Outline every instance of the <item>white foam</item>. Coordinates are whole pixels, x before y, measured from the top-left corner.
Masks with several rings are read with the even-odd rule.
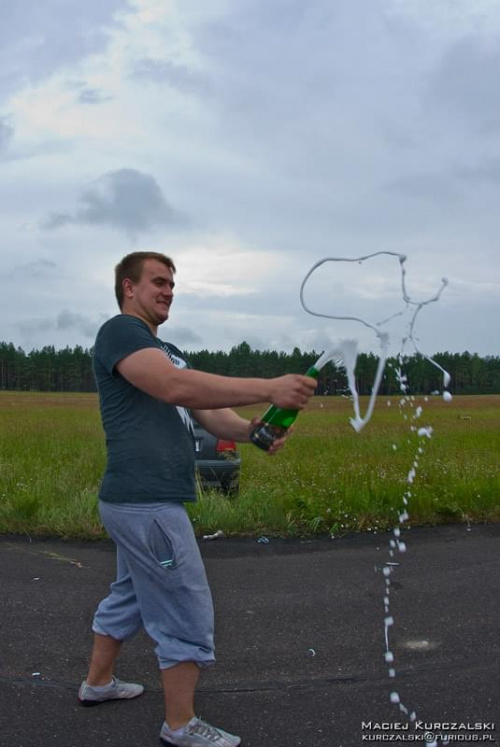
[[[423,427],[418,430],[418,436],[421,437],[426,437],[430,439],[432,435],[433,430],[431,426],[427,427]]]
[[[300,290],[300,302],[304,310],[311,315],[334,320],[358,322],[374,332],[379,342],[380,354],[375,379],[365,415],[361,416],[355,378],[355,368],[357,360],[357,340],[345,340],[339,345],[321,355],[315,365],[318,371],[330,360],[337,357],[337,366],[341,363],[345,367],[350,391],[353,397],[354,417],[350,419],[352,427],[359,433],[371,418],[382,379],[388,354],[390,339],[388,334],[380,330],[381,326],[397,316],[402,315],[412,306],[415,310],[408,326],[408,337],[417,353],[421,355],[442,372],[444,387],[448,387],[451,377],[439,364],[419,350],[415,340],[414,329],[418,315],[424,307],[439,300],[440,295],[448,283],[447,278],[442,278],[441,286],[435,296],[417,303],[408,295],[405,278],[406,274],[405,263],[407,259],[406,255],[388,251],[381,251],[355,258],[337,257],[326,257],[316,262],[303,279]],[[375,324],[371,323],[360,317],[317,312],[308,307],[304,299],[305,288],[312,275],[325,263],[362,263],[381,255],[395,257],[399,263],[402,299],[405,305],[403,310]],[[401,389],[406,392],[407,377],[399,371],[398,376]]]

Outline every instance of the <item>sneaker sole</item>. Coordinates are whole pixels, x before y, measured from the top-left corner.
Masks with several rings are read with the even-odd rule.
[[[102,700],[81,700],[79,697],[78,700],[79,704],[84,707],[91,707],[101,705],[108,702],[129,701],[139,697],[144,694],[141,693],[131,698],[119,698],[121,697],[113,698],[109,698]]]
[[[178,745],[174,742],[168,741],[162,737],[160,736],[159,741],[160,739],[160,743],[166,747],[178,747]],[[243,747],[243,744],[240,740],[240,743],[236,746],[239,747]]]
[[[86,700],[82,700],[78,699],[79,704],[84,707],[90,707],[100,705],[106,702],[106,701]]]

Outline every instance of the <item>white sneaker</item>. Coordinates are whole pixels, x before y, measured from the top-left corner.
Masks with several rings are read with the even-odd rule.
[[[166,723],[164,723],[160,733],[160,739],[163,744],[178,747],[238,747],[241,743],[240,737],[230,734],[207,723],[196,717],[193,717],[182,730],[171,731]]]
[[[89,686],[85,680],[80,687],[78,694],[78,698],[81,704],[85,706],[93,706],[109,700],[122,699],[130,699],[140,696],[144,691],[144,687],[141,685],[123,682],[114,677],[109,686],[102,688],[97,688]]]

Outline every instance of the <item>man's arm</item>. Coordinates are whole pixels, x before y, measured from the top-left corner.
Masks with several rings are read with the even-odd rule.
[[[228,377],[205,373],[191,369],[178,369],[159,348],[145,348],[132,353],[117,363],[116,368],[121,375],[133,385],[151,396],[171,404],[180,405],[196,409],[215,409],[267,402],[286,409],[304,409],[316,386],[316,380],[297,374],[290,374],[273,379]]]
[[[198,423],[210,433],[220,439],[233,440],[242,443],[249,442],[249,438],[251,421],[241,417],[230,408],[212,410],[192,410],[193,416]]]

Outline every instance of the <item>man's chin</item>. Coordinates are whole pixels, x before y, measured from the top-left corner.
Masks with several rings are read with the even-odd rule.
[[[157,316],[157,324],[159,325],[163,323],[168,320],[169,316],[169,310],[167,310],[163,313],[158,313]]]

